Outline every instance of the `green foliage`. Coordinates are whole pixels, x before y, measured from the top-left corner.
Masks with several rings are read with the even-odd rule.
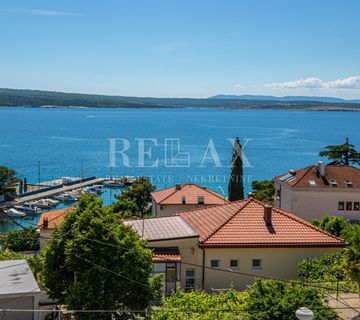
[[[23,192],[26,193],[28,188],[27,180],[26,176],[24,179]]]
[[[10,251],[11,250],[0,250],[0,261],[9,260],[26,260],[28,263],[39,285],[40,283],[41,285],[40,269],[41,271],[41,262],[38,256],[33,256],[22,253]]]
[[[173,294],[169,297],[164,297],[162,301],[162,307],[154,312],[153,311],[152,320],[180,320],[184,319],[203,320],[211,320],[224,319],[231,320],[240,319],[240,316],[244,315],[245,302],[247,298],[248,294],[245,292],[240,293],[234,290],[231,290],[226,293],[213,294],[213,295],[207,293],[203,291],[193,291],[186,293],[182,291]]]
[[[19,194],[22,194],[23,192],[23,181],[24,180],[20,179],[19,186]]]
[[[317,258],[309,258],[304,260],[299,263],[298,268],[298,275],[303,278],[305,282],[330,281],[343,280],[345,276],[345,271],[343,263],[343,255],[340,251],[326,254],[321,257]]]
[[[125,217],[134,216],[142,217],[148,209],[151,202],[151,193],[157,188],[145,177],[138,177],[134,182],[131,187],[125,190],[121,195],[117,197],[119,203],[115,203],[113,207],[115,212],[119,213]]]
[[[351,246],[345,249],[345,267],[347,271],[351,277],[353,281],[357,282],[360,286],[360,225],[354,225],[351,232],[348,233],[349,241],[351,244]]]
[[[4,166],[0,166],[0,195],[4,195],[11,198],[15,196],[16,196],[16,189],[15,187],[18,181],[18,179],[16,176],[16,171],[12,169],[8,168]]]
[[[350,145],[347,138],[345,143],[340,145],[334,145],[326,146],[325,148],[326,150],[320,152],[319,155],[322,157],[326,157],[333,162],[330,163],[336,165],[341,165],[360,164],[360,153],[355,150],[355,146],[351,144]]]
[[[42,279],[51,297],[66,305],[71,309],[82,309],[111,310],[128,308],[133,309],[144,309],[149,305],[149,301],[156,296],[159,283],[156,279],[149,280],[149,275],[151,271],[152,257],[152,251],[146,248],[146,242],[140,239],[139,235],[128,226],[120,223],[117,215],[113,213],[112,208],[103,206],[101,200],[92,195],[85,195],[80,200],[76,209],[68,213],[62,224],[55,229],[52,237],[42,251],[43,264],[42,273]],[[77,315],[77,319],[110,319],[110,314],[81,314]],[[99,240],[122,248],[108,246],[88,239]]]
[[[232,165],[231,173],[228,188],[228,195],[229,201],[233,201],[240,200],[244,199],[243,173],[242,148],[239,137],[238,136],[235,140],[233,148],[232,161],[231,163]]]
[[[275,182],[267,180],[259,181],[256,180],[252,181],[252,188],[254,192],[254,195],[255,199],[265,202],[272,205],[274,201],[275,190],[274,183]]]
[[[336,216],[330,216],[326,215],[320,220],[313,220],[312,224],[328,232],[329,233],[338,237],[342,237],[347,233],[345,233],[351,226],[348,220],[342,217]]]
[[[327,320],[336,318],[335,312],[328,307],[324,302],[324,298],[320,291],[314,288],[304,287],[299,285],[277,281],[267,280],[256,280],[249,292],[249,296],[247,301],[245,310],[249,315],[249,320],[296,320],[295,313],[297,309],[305,306],[313,311],[315,316],[314,320]]]
[[[16,252],[27,251],[32,251],[39,250],[39,245],[40,247],[39,240],[40,242],[39,234],[35,227],[27,227],[22,229],[17,230],[13,230],[7,233],[1,240],[1,245],[5,248]]]

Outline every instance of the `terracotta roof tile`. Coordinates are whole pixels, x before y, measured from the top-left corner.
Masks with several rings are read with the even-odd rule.
[[[64,219],[64,218],[68,212],[72,210],[75,207],[68,207],[70,208],[66,208],[53,211],[46,212],[42,213],[38,222],[37,225],[39,228],[43,228],[43,223],[46,218],[48,219],[48,225],[47,229],[54,229],[55,226],[61,224]]]
[[[358,168],[351,166],[345,166],[325,165],[325,177],[321,177],[318,172],[317,166],[311,166],[301,169],[293,171],[293,174],[288,173],[275,177],[274,180],[280,181],[290,186],[295,187],[330,188],[334,188],[329,181],[333,180],[337,182],[337,188],[349,188],[345,181],[351,181],[353,188],[360,188],[360,171]]]
[[[343,240],[331,235],[290,213],[276,208],[272,208],[272,223],[270,227],[265,223],[264,214],[265,203],[249,198],[249,199],[219,206],[186,211],[186,212],[177,213],[186,220],[200,235],[200,243],[205,246],[243,247],[292,246],[318,246],[316,247],[328,246],[332,247],[339,246],[345,246],[346,244]]]
[[[152,261],[155,263],[174,262],[181,262],[181,260],[180,253],[178,248],[153,248],[153,254]]]
[[[198,197],[203,195],[205,205],[214,205],[223,204],[229,202],[222,196],[213,190],[194,184],[184,184],[179,186],[181,187],[177,190],[176,186],[169,188],[153,192],[151,194],[154,200],[159,204],[182,204],[182,197],[186,197],[186,204],[198,204]]]

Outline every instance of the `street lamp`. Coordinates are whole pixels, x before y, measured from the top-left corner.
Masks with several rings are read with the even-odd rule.
[[[301,307],[301,308],[297,310],[295,314],[298,319],[301,320],[312,320],[314,317],[314,313],[309,309],[305,307]]]

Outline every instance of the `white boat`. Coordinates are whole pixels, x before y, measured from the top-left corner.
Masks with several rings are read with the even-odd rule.
[[[78,198],[74,196],[76,195],[69,193],[71,192],[66,192],[59,195],[53,197],[55,198],[55,199],[60,201],[61,202],[70,202],[77,201],[78,199]]]
[[[119,188],[124,186],[124,183],[115,181],[116,180],[106,180],[108,181],[104,181],[103,184],[105,187],[112,188]]]
[[[94,185],[91,187],[95,189],[93,190],[95,190],[97,194],[102,194],[104,192],[103,185],[99,185],[101,184],[97,185]]]
[[[15,208],[21,211],[23,211],[27,213],[39,214],[43,211],[38,207],[36,206],[35,202],[26,202],[19,205],[15,205]]]
[[[16,218],[18,217],[22,217],[26,216],[26,213],[20,211],[13,208],[9,208],[11,209],[8,209],[4,211],[5,213],[8,217],[12,217]]]
[[[60,202],[55,200],[49,199],[40,199],[35,202],[35,205],[40,208],[45,208],[45,209],[54,207],[55,206]]]
[[[90,186],[83,188],[83,191],[90,194],[94,194],[99,195],[103,193],[104,192],[103,187],[102,185],[92,185],[94,186]]]

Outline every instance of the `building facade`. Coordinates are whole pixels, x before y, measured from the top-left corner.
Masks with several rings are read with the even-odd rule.
[[[185,184],[181,185],[177,185],[173,187],[157,191],[152,193],[152,215],[158,217],[174,216],[176,212],[203,207],[207,207],[216,205],[220,205],[229,202],[224,197],[212,190],[195,184]]]
[[[342,166],[326,165],[321,161],[317,165],[308,167],[298,170],[291,170],[287,173],[275,178],[274,179],[276,193],[274,206],[285,210],[290,211],[304,219],[311,222],[315,219],[321,219],[324,215],[335,216],[341,216],[352,221],[360,221],[360,169],[350,166]]]
[[[148,246],[154,250],[153,261],[153,273],[165,273],[164,289],[167,294],[179,287],[186,290],[203,289],[209,292],[215,292],[233,287],[238,290],[244,290],[247,286],[252,284],[256,277],[270,277],[280,279],[293,279],[297,277],[297,266],[299,262],[307,258],[319,257],[326,253],[340,250],[346,245],[344,241],[331,235],[290,213],[267,205],[250,197],[246,200],[205,208],[201,208],[182,212],[173,217],[126,221],[125,223],[131,226],[148,241]]]

